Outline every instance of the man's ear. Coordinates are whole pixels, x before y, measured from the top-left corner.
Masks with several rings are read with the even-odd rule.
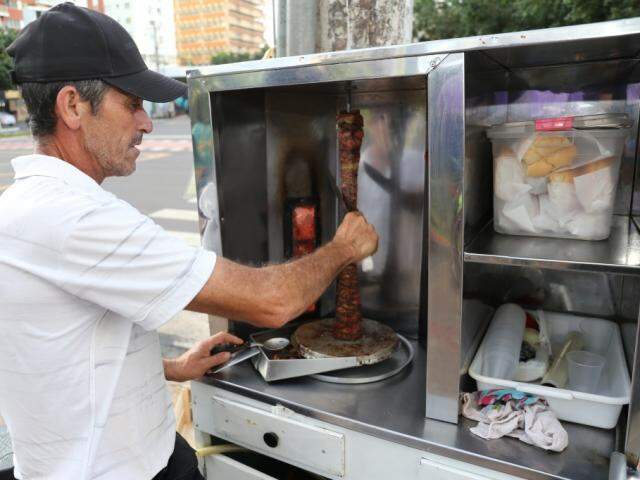
[[[60,90],[57,96],[55,109],[57,117],[71,130],[76,130],[80,128],[81,122],[81,117],[91,112],[90,102],[82,100],[78,91],[74,86],[68,85]]]

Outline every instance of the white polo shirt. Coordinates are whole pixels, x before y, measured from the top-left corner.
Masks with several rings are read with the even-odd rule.
[[[212,273],[216,258],[214,253],[192,247],[173,237],[126,202],[105,191],[94,180],[67,162],[43,155],[28,155],[12,160],[16,182],[0,196],[0,414],[6,422],[12,438],[16,478],[76,480],[89,479],[148,480],[165,467],[174,445],[175,421],[164,377],[157,328],[179,312],[195,297]]]

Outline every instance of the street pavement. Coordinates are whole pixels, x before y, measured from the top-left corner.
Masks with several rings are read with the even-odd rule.
[[[194,183],[192,149],[189,118],[185,115],[174,118],[154,120],[154,129],[152,133],[145,136],[140,147],[141,153],[138,159],[136,172],[129,177],[109,178],[103,183],[103,187],[131,204],[143,213],[149,216],[171,234],[180,237],[190,244],[199,246],[198,219]],[[209,331],[207,316],[185,311],[178,315],[160,329],[164,356],[175,356],[199,339],[206,338]],[[33,152],[33,142],[29,136],[16,137],[0,138],[0,196],[13,182],[13,171],[9,161],[15,157]]]

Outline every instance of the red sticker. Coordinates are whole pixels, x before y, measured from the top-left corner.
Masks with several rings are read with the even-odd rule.
[[[555,118],[541,119],[535,120],[535,131],[556,131],[569,130],[573,128],[573,117],[557,117]]]

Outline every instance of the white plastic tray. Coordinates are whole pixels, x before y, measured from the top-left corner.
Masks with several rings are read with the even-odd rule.
[[[628,404],[630,400],[630,379],[625,359],[618,325],[610,321],[594,318],[555,313],[545,312],[549,333],[555,352],[558,345],[562,343],[567,334],[572,331],[580,331],[580,325],[584,325],[586,351],[598,344],[598,339],[590,327],[596,328],[607,324],[612,330],[611,340],[606,356],[606,361],[596,395],[569,390],[542,386],[535,383],[525,383],[489,377],[482,375],[482,369],[484,353],[484,341],[480,346],[470,367],[469,374],[477,382],[479,390],[499,388],[509,388],[543,397],[548,401],[550,407],[557,415],[559,419],[601,428],[609,429],[615,427],[623,405]]]

